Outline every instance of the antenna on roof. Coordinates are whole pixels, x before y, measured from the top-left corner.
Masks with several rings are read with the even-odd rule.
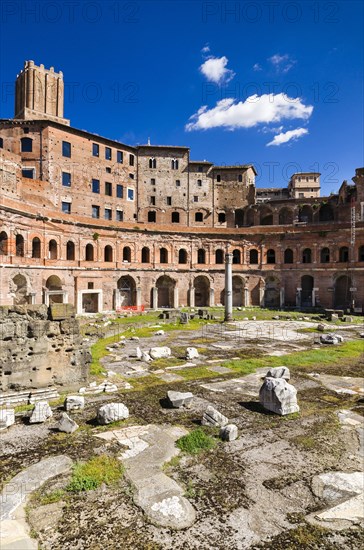
[[[150,137],[148,137],[148,146],[152,145],[150,143]]]

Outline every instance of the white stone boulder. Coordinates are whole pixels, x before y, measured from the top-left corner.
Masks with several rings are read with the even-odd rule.
[[[183,406],[187,408],[190,408],[193,398],[193,394],[190,392],[186,392],[168,391],[167,394],[168,399],[171,404],[174,408],[179,408]]]
[[[142,356],[142,352],[139,346],[138,348],[137,346],[136,351],[136,355],[137,359],[141,360]]]
[[[156,332],[155,331],[155,336],[163,336],[165,334],[164,330],[161,329],[159,330]]]
[[[57,427],[59,431],[67,433],[72,433],[78,429],[79,427],[77,423],[72,419],[71,419],[67,413],[62,413],[62,415]]]
[[[350,473],[338,472],[329,472],[315,476],[312,480],[312,489],[315,495],[328,501],[336,501],[351,497],[364,491],[364,476],[362,472],[354,472]]]
[[[295,387],[287,382],[284,378],[270,378],[266,377],[260,390],[259,395],[260,403],[265,409],[280,415],[285,415],[300,411],[297,402],[297,391]]]
[[[85,403],[85,398],[82,396],[78,396],[70,395],[72,396],[67,396],[64,403],[64,407],[66,411],[76,410],[80,410],[84,409]]]
[[[168,346],[165,346],[161,347],[155,347],[150,349],[149,352],[150,357],[153,359],[167,358],[171,356],[171,350]]]
[[[47,401],[40,401],[35,404],[35,405],[32,411],[32,413],[29,420],[30,423],[43,423],[49,418],[53,416],[52,410]]]
[[[218,426],[222,427],[227,425],[228,423],[228,418],[223,415],[213,407],[209,405],[203,415],[202,419],[201,424],[207,426],[211,426],[215,427]]]
[[[317,326],[317,330],[320,332],[324,332],[325,330],[325,325],[323,323],[319,323]]]
[[[265,377],[276,378],[282,378],[286,380],[290,380],[290,372],[288,368],[284,366],[282,366],[278,367],[270,368],[265,376]]]
[[[360,333],[360,338],[364,338],[364,332],[362,333]]]
[[[146,362],[147,362],[147,363],[152,361],[152,359],[149,353],[143,351],[142,354],[141,361]]]
[[[327,344],[336,345],[340,343],[344,340],[342,336],[338,334],[337,334],[329,333],[331,334],[323,335],[320,338],[320,342],[324,344]]]
[[[99,424],[104,425],[120,420],[128,418],[129,414],[129,410],[124,404],[120,403],[110,403],[104,405],[100,407],[98,411],[97,418]]]
[[[199,353],[197,349],[194,347],[188,347],[186,351],[186,360],[192,360],[199,357]]]
[[[1,409],[0,412],[0,430],[4,430],[6,429],[15,423],[15,410],[13,409]]]
[[[238,435],[238,429],[236,425],[232,424],[229,424],[221,428],[220,433],[220,438],[224,441],[232,441],[237,439]]]

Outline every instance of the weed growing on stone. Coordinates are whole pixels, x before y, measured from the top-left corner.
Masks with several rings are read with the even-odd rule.
[[[210,450],[216,446],[216,441],[210,436],[205,433],[202,428],[197,428],[189,433],[188,435],[184,436],[177,440],[176,444],[179,449],[186,453],[194,455],[206,450]]]
[[[77,462],[73,468],[72,477],[66,489],[68,492],[76,492],[92,490],[98,488],[103,482],[107,485],[112,485],[119,481],[123,474],[124,469],[120,461],[115,458],[104,455],[100,455],[92,458],[86,462]]]

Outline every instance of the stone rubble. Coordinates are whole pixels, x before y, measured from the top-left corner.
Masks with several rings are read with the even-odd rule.
[[[190,408],[192,403],[193,397],[194,397],[192,393],[190,392],[183,392],[185,393],[174,391],[168,391],[167,394],[168,399],[171,404],[174,408],[178,408],[183,407]]]
[[[288,368],[284,366],[280,366],[282,367],[278,367],[270,368],[267,373],[265,377],[268,378],[282,378],[286,380],[290,380],[290,372]]]
[[[32,413],[29,419],[30,424],[31,423],[43,423],[49,418],[53,416],[52,410],[47,401],[40,401],[35,404]]]
[[[186,360],[192,360],[199,357],[199,353],[197,349],[194,347],[188,347],[186,351]]]
[[[120,403],[111,403],[103,405],[99,409],[97,415],[97,419],[100,425],[104,425],[120,420],[128,418],[129,414],[129,410],[124,404]]]
[[[220,412],[210,405],[209,405],[203,415],[202,419],[201,424],[207,426],[211,426],[215,427],[218,426],[222,427],[227,425],[228,423],[228,418],[221,414]]]
[[[73,396],[67,396],[64,403],[64,407],[66,411],[77,410],[79,410],[84,409],[85,403],[85,398],[82,396],[77,396],[71,395]]]
[[[265,409],[280,415],[285,415],[294,413],[299,411],[299,407],[297,403],[297,391],[295,387],[282,378],[265,378],[263,385],[260,389],[259,396],[260,403]]]
[[[15,410],[13,409],[0,409],[0,431],[6,429],[15,423]]]
[[[72,433],[77,430],[79,426],[74,420],[70,418],[68,414],[64,412],[62,415],[57,427],[59,431],[67,433]]]
[[[236,425],[232,424],[229,424],[221,428],[220,433],[220,438],[224,441],[232,441],[237,439],[238,435],[238,429]]]
[[[336,345],[340,343],[344,340],[342,336],[337,334],[331,333],[329,334],[320,336],[320,342],[324,344]]]
[[[171,356],[171,350],[168,346],[165,346],[161,347],[155,347],[150,349],[149,352],[150,357],[153,359],[167,358]]]

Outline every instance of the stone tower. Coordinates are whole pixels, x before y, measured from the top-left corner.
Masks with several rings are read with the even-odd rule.
[[[53,66],[49,70],[45,69],[43,63],[39,66],[35,65],[33,61],[26,61],[23,69],[17,77],[16,83],[15,100],[15,118],[25,120],[48,119],[69,125],[71,122],[63,117],[64,103],[64,91],[63,72],[55,73]]]

